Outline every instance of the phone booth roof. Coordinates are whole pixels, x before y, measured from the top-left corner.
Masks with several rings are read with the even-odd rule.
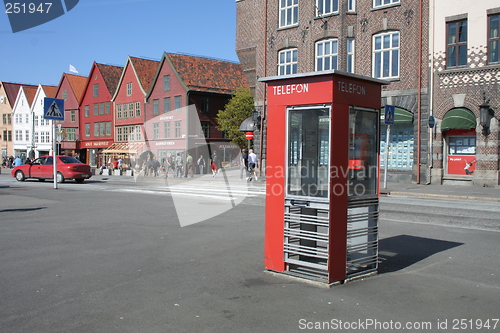
[[[259,81],[267,83],[268,95],[268,106],[279,105],[302,105],[309,104],[334,103],[353,105],[364,107],[380,107],[381,89],[381,85],[389,85],[388,81],[336,70],[313,72],[260,78]]]

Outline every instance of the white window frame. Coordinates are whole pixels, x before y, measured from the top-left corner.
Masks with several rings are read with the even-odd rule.
[[[153,139],[159,139],[160,137],[159,122],[155,122],[157,123],[153,123]]]
[[[316,0],[316,16],[320,17],[321,16],[325,16],[339,13],[339,0]]]
[[[347,12],[355,12],[356,10],[356,0],[347,0]]]
[[[322,40],[315,43],[315,71],[322,71],[334,69],[338,69],[338,39],[334,38],[330,38],[332,39]]]
[[[390,6],[401,3],[400,2],[400,0],[373,0],[373,8],[377,8]]]
[[[296,48],[289,49],[283,50],[278,53],[278,75],[280,76],[285,75],[294,74],[298,73],[298,49]]]
[[[299,0],[279,0],[279,28],[292,27],[298,25]]]
[[[171,132],[170,121],[164,123],[164,138],[169,139],[171,135]]]
[[[400,62],[401,36],[399,31],[392,31],[389,32],[377,34],[373,36],[372,45],[373,50],[372,54],[373,64],[372,72],[374,78],[389,79],[398,79],[400,75]],[[378,42],[380,42],[380,47],[377,46]],[[397,35],[397,39],[393,38]],[[397,64],[393,64],[396,60]],[[388,66],[385,65],[387,61]],[[396,39],[398,43],[395,43]]]
[[[132,94],[132,82],[128,82],[130,83],[127,83],[126,87],[127,91],[127,96],[131,96]]]
[[[346,72],[354,73],[355,46],[355,42],[353,38],[347,38],[346,41]]]

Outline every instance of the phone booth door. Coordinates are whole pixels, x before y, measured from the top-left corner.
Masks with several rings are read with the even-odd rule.
[[[320,276],[326,276],[328,269],[329,213],[329,160],[330,138],[330,107],[320,106],[316,107],[292,107],[287,109],[287,169],[286,180],[284,240],[284,259],[289,271],[307,275]]]

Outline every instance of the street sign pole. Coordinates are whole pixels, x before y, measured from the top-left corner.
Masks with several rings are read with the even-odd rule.
[[[385,154],[384,173],[384,189],[388,188],[387,187],[387,182],[388,162],[388,154],[389,150],[390,140],[391,125],[387,125],[386,137]]]
[[[54,189],[58,189],[57,182],[57,141],[56,120],[64,121],[64,100],[62,99],[49,98],[45,97],[44,100],[44,113],[43,118],[52,120],[52,133],[53,147],[52,151],[53,159],[53,171]]]
[[[385,107],[384,118],[384,122],[386,126],[387,124],[386,141],[385,159],[384,174],[384,189],[388,188],[387,187],[387,183],[388,161],[388,154],[390,146],[390,137],[391,127],[394,123],[395,115],[395,107],[392,105],[386,105]]]
[[[57,154],[56,150],[57,148],[56,129],[56,121],[54,120],[52,120],[53,128],[53,137],[52,135],[53,141],[53,173],[54,189],[58,189],[57,180]]]

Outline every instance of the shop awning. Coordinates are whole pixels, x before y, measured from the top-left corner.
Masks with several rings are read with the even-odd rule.
[[[408,111],[398,107],[395,107],[394,118],[394,124],[409,124],[413,123],[414,118],[412,113]],[[385,107],[381,109],[381,114],[384,115],[385,111]],[[381,120],[381,124],[384,124],[384,120],[382,118]]]
[[[112,154],[140,154],[145,148],[145,143],[141,142],[139,143],[115,143],[113,144],[109,147],[101,152],[101,153]]]
[[[474,114],[468,109],[464,108],[456,108],[448,111],[445,115],[441,123],[441,131],[446,131],[452,129],[472,129],[476,127],[476,118]]]

